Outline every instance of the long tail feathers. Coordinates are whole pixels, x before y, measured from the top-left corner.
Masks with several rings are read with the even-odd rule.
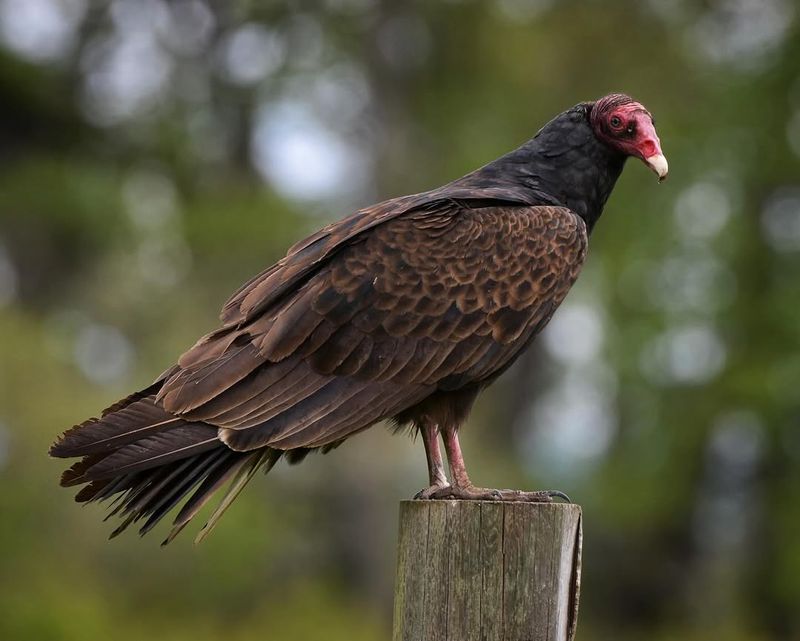
[[[265,472],[268,472],[280,457],[281,453],[275,450],[261,450],[249,456],[250,460],[246,461],[238,471],[234,480],[218,506],[195,538],[195,543],[199,543],[208,536],[224,513],[244,488],[259,468],[263,465],[267,465]],[[168,543],[181,530],[183,525],[177,525],[164,544]]]
[[[52,455],[60,457],[83,457],[62,474],[61,484],[65,486],[83,485],[75,500],[84,503],[113,499],[107,519],[113,516],[119,517],[122,523],[110,534],[113,539],[131,525],[145,519],[138,532],[143,536],[184,499],[192,493],[175,518],[172,529],[162,545],[169,543],[209,501],[216,492],[228,484],[221,501],[197,537],[196,543],[205,538],[259,468],[269,471],[282,455],[282,451],[266,448],[245,452],[232,451],[217,439],[217,428],[201,422],[189,422],[166,413],[155,401],[156,385],[113,405],[98,419],[92,419],[65,432],[51,450]]]

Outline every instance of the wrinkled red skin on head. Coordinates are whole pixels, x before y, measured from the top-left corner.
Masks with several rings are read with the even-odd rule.
[[[597,136],[610,145],[627,155],[634,156],[644,160],[654,155],[662,153],[659,139],[655,129],[651,115],[640,103],[628,99],[628,101],[609,101],[605,104],[598,102],[595,106],[591,119],[593,127]],[[614,118],[618,118],[620,125],[613,126]]]

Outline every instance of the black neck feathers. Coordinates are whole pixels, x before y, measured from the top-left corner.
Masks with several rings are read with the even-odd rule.
[[[595,135],[588,119],[592,103],[582,103],[559,115],[542,128],[534,137],[515,150],[447,186],[456,193],[467,187],[482,189],[499,188],[508,193],[509,200],[535,204],[561,205],[567,207],[583,218],[589,230],[595,225],[622,170],[626,157],[599,140]]]

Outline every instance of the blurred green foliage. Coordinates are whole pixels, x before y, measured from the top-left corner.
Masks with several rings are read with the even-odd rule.
[[[590,258],[578,285],[537,345],[480,400],[464,435],[472,477],[481,485],[563,488],[585,507],[584,587],[579,635],[583,639],[800,639],[800,223],[800,12],[792,0],[444,1],[335,0],[279,3],[141,0],[0,0],[0,628],[2,639],[385,639],[389,636],[397,501],[413,494],[426,480],[421,445],[376,428],[326,457],[313,457],[297,468],[282,467],[251,485],[208,542],[195,549],[187,535],[161,551],[156,537],[104,540],[112,528],[97,505],[79,509],[56,483],[62,466],[44,455],[54,435],[151,380],[215,322],[218,307],[240,283],[278,258],[292,242],[362,204],[439,185],[515,147],[563,108],[617,89],[633,94],[652,110],[672,172],[661,186],[635,161],[627,168],[592,239]]]

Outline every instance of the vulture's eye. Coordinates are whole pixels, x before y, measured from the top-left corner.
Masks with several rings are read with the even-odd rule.
[[[612,127],[617,128],[621,125],[621,119],[617,116],[612,116],[610,120],[610,123]]]

